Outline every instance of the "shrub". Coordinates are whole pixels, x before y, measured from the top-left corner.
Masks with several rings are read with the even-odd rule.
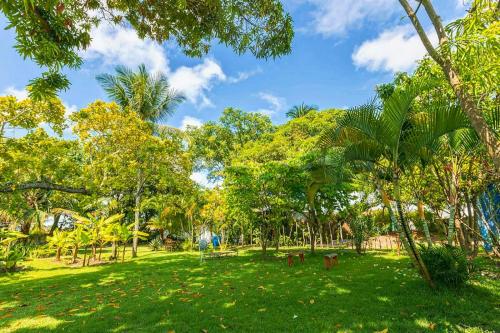
[[[184,251],[191,251],[192,249],[192,244],[190,240],[188,239],[187,239],[183,241],[181,247],[183,252]]]
[[[0,254],[0,271],[12,271],[16,270],[17,264],[25,258],[26,254],[25,250],[22,247],[14,246],[13,247],[1,249]]]
[[[462,286],[469,279],[470,273],[470,268],[465,253],[459,248],[447,245],[442,246],[421,246],[421,255],[422,259],[426,265],[430,275],[434,282],[439,286],[450,287],[454,288]]]
[[[159,236],[153,239],[149,242],[149,247],[150,247],[152,251],[158,251],[162,246],[162,241],[160,237]]]

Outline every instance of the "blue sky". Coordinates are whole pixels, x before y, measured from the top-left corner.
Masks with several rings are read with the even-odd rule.
[[[286,0],[285,7],[292,14],[296,31],[291,54],[275,60],[257,60],[249,54],[238,56],[232,50],[216,44],[208,55],[200,59],[187,58],[171,43],[159,45],[151,41],[138,39],[133,30],[122,27],[101,26],[92,33],[94,40],[89,49],[81,54],[86,61],[80,70],[66,71],[72,83],[69,90],[59,95],[71,111],[82,107],[96,99],[106,99],[105,94],[95,80],[97,73],[112,72],[115,65],[120,64],[134,67],[143,62],[151,70],[161,70],[169,76],[172,85],[187,97],[187,101],[181,105],[168,123],[177,127],[189,124],[196,125],[208,120],[217,119],[224,108],[230,106],[240,108],[246,111],[258,111],[269,115],[276,124],[285,121],[285,113],[292,106],[303,102],[317,105],[321,108],[343,108],[362,103],[372,97],[375,85],[390,81],[395,71],[412,71],[416,60],[426,54],[397,0]],[[0,67],[0,93],[23,96],[24,85],[41,71],[30,60],[24,60],[14,51],[14,33],[10,30],[0,30]],[[466,7],[461,0],[434,1],[445,22],[464,15]],[[4,17],[0,17],[0,25],[5,27],[7,23]],[[424,22],[431,32],[429,23]]]

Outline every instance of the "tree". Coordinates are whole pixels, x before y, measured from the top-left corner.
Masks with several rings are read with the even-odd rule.
[[[131,199],[133,208],[135,232],[139,231],[141,224],[141,202],[149,192],[157,193],[162,190],[175,189],[180,182],[184,182],[190,175],[191,167],[186,155],[183,150],[182,141],[159,135],[153,135],[149,124],[140,119],[136,112],[121,109],[117,104],[98,101],[72,115],[73,119],[76,123],[74,130],[79,137],[83,145],[83,150],[90,163],[86,164],[85,175],[89,181],[87,185],[100,194],[125,200]],[[135,238],[133,244],[133,256],[137,255],[138,238]]]
[[[62,89],[66,89],[70,84],[66,76],[61,73],[62,67],[79,68],[82,63],[80,53],[91,44],[91,29],[100,24],[124,24],[132,27],[141,38],[150,38],[160,43],[173,39],[186,55],[199,57],[209,52],[212,40],[232,47],[239,54],[249,51],[258,58],[274,58],[290,52],[293,34],[291,17],[285,12],[279,0],[207,1],[175,1],[133,2],[122,0],[110,2],[90,1],[55,1],[28,0],[24,1],[3,1],[0,5],[0,10],[5,16],[9,23],[7,27],[15,29],[16,37],[16,49],[21,56],[31,59],[41,67],[48,68],[40,77],[30,81],[30,93],[32,97],[39,98],[46,96],[52,96]]]
[[[303,116],[309,112],[314,110],[318,110],[318,107],[314,105],[308,105],[304,103],[301,103],[303,104],[293,106],[288,112],[287,110],[286,116],[293,119],[294,118],[298,118]]]
[[[58,230],[54,231],[53,235],[47,238],[49,246],[57,248],[56,249],[56,261],[60,261],[62,252],[66,247],[68,244],[69,239],[68,234],[68,233],[64,231],[63,231]]]
[[[492,59],[498,59],[498,29],[495,24],[498,20],[498,2],[488,0],[475,0],[467,17],[457,21],[446,28],[444,27],[441,19],[435,10],[430,0],[421,0],[415,12],[407,0],[399,0],[416,30],[430,57],[440,66],[460,103],[461,108],[467,116],[472,126],[480,138],[495,166],[496,172],[500,172],[500,145],[498,136],[488,125],[481,110],[477,107],[478,99],[473,96],[471,83],[463,79],[469,68],[475,68],[471,63],[478,54],[477,48],[481,49],[480,53],[487,53],[488,57],[483,59],[488,63],[498,63]],[[439,50],[433,47],[417,15],[418,9],[422,4],[437,34],[439,45]],[[498,77],[498,68],[493,68],[490,74],[492,78]],[[479,80],[484,83],[489,81],[472,76],[475,80]]]
[[[166,76],[161,73],[153,74],[148,73],[144,64],[139,66],[137,73],[123,66],[116,67],[116,75],[106,74],[97,75],[97,79],[108,95],[108,96],[125,110],[130,110],[137,113],[142,120],[155,124],[160,121],[171,115],[177,105],[184,100],[184,97],[178,94],[170,87]]]
[[[213,179],[222,177],[222,171],[231,164],[232,159],[241,152],[242,148],[249,142],[254,142],[273,131],[273,126],[269,117],[259,113],[247,112],[233,108],[225,108],[218,122],[208,122],[199,128],[192,128],[188,130],[188,136],[190,143],[190,150],[193,158],[198,169],[206,169],[209,173],[209,177]]]
[[[381,168],[392,186],[393,197],[396,203],[397,215],[399,222],[401,239],[425,280],[433,287],[433,283],[423,262],[414,241],[402,208],[400,180],[405,170],[415,162],[418,149],[435,140],[444,134],[451,132],[459,128],[467,127],[468,123],[460,109],[454,106],[445,105],[425,113],[418,112],[412,107],[420,87],[416,83],[412,88],[404,89],[396,89],[392,95],[386,99],[381,107],[374,102],[349,110],[339,124],[339,128],[336,133],[337,138],[345,148],[344,156],[348,160],[376,164]]]

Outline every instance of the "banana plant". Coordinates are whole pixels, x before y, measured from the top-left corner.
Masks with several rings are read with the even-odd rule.
[[[56,249],[56,261],[61,261],[61,255],[65,248],[66,249],[69,243],[69,241],[68,232],[59,230],[55,230],[52,236],[47,237],[49,247],[55,247]]]

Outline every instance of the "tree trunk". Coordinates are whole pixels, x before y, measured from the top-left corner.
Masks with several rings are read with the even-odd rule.
[[[412,236],[410,228],[406,222],[401,204],[400,197],[400,193],[399,182],[397,178],[394,181],[394,187],[396,206],[398,212],[401,228],[402,226],[402,231],[405,237],[407,249],[410,256],[414,258],[414,261],[417,265],[417,267],[425,281],[428,283],[431,288],[434,288],[435,286],[427,269],[427,268],[420,255],[417,248]]]
[[[122,253],[122,262],[121,260],[122,264],[124,261],[126,249],[126,243],[124,243]]]
[[[56,259],[54,260],[58,261],[61,261],[61,255],[62,249],[61,247],[57,247],[56,254]]]
[[[132,257],[137,257],[138,241],[138,233],[140,226],[140,193],[136,193],[135,197],[135,201],[134,222],[134,233],[133,240],[132,253]]]
[[[59,227],[60,214],[54,214],[54,221],[49,232],[49,236],[52,236],[54,231]]]
[[[425,236],[429,247],[432,246],[432,240],[430,234],[429,229],[425,216],[424,206],[422,201],[420,199],[418,202],[418,210],[419,218],[422,224]]]
[[[76,262],[78,251],[78,246],[74,246],[73,251],[72,258],[72,262],[70,263],[75,264]]]
[[[428,53],[442,69],[460,104],[462,109],[470,120],[472,126],[485,146],[488,154],[493,161],[497,175],[500,169],[500,145],[495,136],[494,132],[490,129],[480,111],[476,106],[473,97],[468,94],[466,88],[464,88],[457,70],[453,66],[450,55],[451,51],[448,43],[448,39],[440,18],[435,11],[430,0],[423,0],[421,1],[437,33],[439,41],[439,45],[443,50],[440,55],[432,45],[423,28],[416,14],[407,0],[398,0],[406,12],[416,30]]]
[[[82,265],[82,267],[84,267],[86,263],[87,255],[87,246],[85,246],[84,249],[84,255]]]

